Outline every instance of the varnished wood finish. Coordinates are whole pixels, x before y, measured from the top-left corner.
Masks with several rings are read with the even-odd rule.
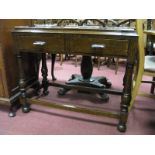
[[[90,114],[100,116],[106,116],[111,118],[115,118],[119,119],[120,117],[121,116],[117,113],[116,112],[114,113],[101,110],[87,109],[88,108],[79,107],[68,104],[64,104],[52,103],[47,101],[32,99],[28,99],[28,102],[31,104],[35,104],[44,106],[53,108],[57,108],[59,109],[72,111],[77,112]]]
[[[3,67],[5,68],[5,72],[6,78],[5,76],[6,83],[5,87],[7,87],[7,90],[5,90],[5,97],[7,97],[8,98],[16,93],[17,89],[16,89],[18,85],[18,73],[16,57],[14,51],[13,42],[12,38],[11,31],[12,30],[14,26],[23,25],[31,25],[31,20],[9,20],[1,19],[0,22],[0,41],[2,48],[1,54],[3,57]]]
[[[54,74],[54,69],[56,57],[56,54],[51,54],[51,72],[52,80],[55,81],[56,79],[55,75]],[[60,55],[60,57],[61,61],[60,59],[61,64],[59,65],[62,65],[62,59],[63,55]]]
[[[25,25],[31,25],[32,20],[26,19],[28,20],[20,19],[0,19],[0,102],[4,102],[5,101],[12,105],[18,99],[20,95],[19,88],[19,75],[17,62],[16,55],[14,49],[12,36],[11,31],[14,27],[14,26]],[[27,80],[31,80],[31,76],[32,78],[35,76],[34,73],[34,63],[32,63],[35,58],[31,54],[31,56],[27,53],[21,55],[24,55],[23,61],[24,65],[23,67],[26,73],[30,73],[25,75],[27,75]],[[31,65],[31,69],[29,69],[30,67]]]
[[[6,78],[5,61],[4,63],[3,52],[2,54],[3,50],[3,49],[1,45],[0,46],[0,97],[3,98],[7,97],[8,95],[7,85],[7,81],[5,80]]]
[[[97,30],[93,28],[82,28],[84,29],[80,28],[79,29],[75,28],[66,28],[56,27],[52,28],[46,27],[41,28],[35,27],[19,27],[21,28],[16,28],[14,32],[13,30],[14,37],[16,40],[16,46],[19,48],[17,49],[22,51],[22,52],[26,51],[37,52],[37,51],[33,46],[33,42],[37,40],[40,41],[44,41],[48,44],[44,47],[46,52],[59,53],[57,52],[64,54],[69,53],[87,55],[103,55],[112,56],[110,55],[119,56],[127,56],[128,46],[129,45],[128,41],[129,37],[131,39],[136,35],[133,30],[129,31],[120,29],[120,28],[111,29],[104,28]],[[94,49],[90,46],[93,44],[102,44],[106,45],[104,49],[103,50],[95,51],[94,53]],[[20,35],[17,35],[19,31]],[[52,41],[52,44],[48,43]]]
[[[117,57],[117,54],[122,55],[122,56],[126,54],[127,56],[128,46],[128,40],[123,40],[109,39],[105,39],[101,36],[95,37],[90,35],[88,38],[88,35],[76,35],[76,37],[74,37],[74,35],[70,37],[71,42],[70,47],[74,52],[74,53],[81,54],[86,53],[84,54],[91,55],[100,56],[105,55],[109,56],[113,55],[114,48],[115,50],[115,54]],[[98,50],[94,53],[94,48],[93,50],[92,46],[94,43],[100,45],[105,45],[105,48]],[[81,46],[83,47],[81,50]],[[117,47],[117,48],[114,47],[118,46]]]
[[[129,41],[131,42],[130,46],[129,46],[127,62],[126,69],[123,81],[123,85],[124,85],[122,98],[121,103],[121,108],[120,121],[118,127],[119,130],[122,131],[126,130],[126,125],[128,114],[128,107],[130,106],[130,102],[132,97],[131,93],[132,94],[131,90],[132,88],[132,81],[133,69],[135,61],[135,53],[131,52],[136,50],[136,44],[134,44],[134,40]]]
[[[42,66],[41,70],[43,79],[42,80],[43,94],[46,95],[48,94],[48,81],[47,77],[48,75],[48,71],[46,61],[46,54],[44,53],[42,53]]]
[[[121,102],[119,117],[119,122],[118,127],[119,131],[124,132],[126,129],[126,125],[128,114],[128,108],[130,103],[131,97],[132,76],[135,59],[136,50],[137,46],[137,37],[138,39],[137,33],[133,30],[129,29],[117,28],[99,28],[75,27],[71,28],[65,27],[16,27],[12,32],[14,40],[16,51],[17,53],[30,52],[36,53],[41,52],[45,53],[50,52],[53,54],[60,53],[67,54],[69,53],[87,55],[85,56],[97,55],[106,56],[104,55],[111,56],[122,56],[127,59],[127,63],[124,80],[124,87]],[[33,41],[41,41],[46,43],[44,50],[39,50],[33,46]],[[101,46],[105,48],[91,48],[95,45]],[[72,110],[79,111],[81,109],[72,108]],[[40,104],[40,101],[35,100],[34,102]],[[105,113],[106,117],[111,115]],[[20,80],[24,77],[20,76]],[[54,107],[60,107],[55,105],[54,105]],[[88,111],[82,109],[81,111]],[[27,97],[23,96],[23,99]],[[22,68],[19,69],[22,70]],[[104,87],[103,90],[104,92]]]

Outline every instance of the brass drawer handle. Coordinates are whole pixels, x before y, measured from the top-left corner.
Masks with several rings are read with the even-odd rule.
[[[92,43],[91,48],[96,49],[104,49],[105,47],[105,45],[103,44],[93,44]]]
[[[47,43],[44,41],[34,41],[33,44],[35,46],[43,46]]]

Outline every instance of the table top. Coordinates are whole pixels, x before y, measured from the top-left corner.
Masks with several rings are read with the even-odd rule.
[[[35,26],[16,26],[12,32],[29,33],[57,33],[62,34],[60,33],[67,34],[89,34],[104,35],[123,36],[136,37],[138,36],[136,32],[133,28],[123,27],[111,27],[93,26],[67,26],[61,27],[63,26],[47,25],[39,25]]]

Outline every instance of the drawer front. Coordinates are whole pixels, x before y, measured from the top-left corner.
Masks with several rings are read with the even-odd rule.
[[[25,36],[16,36],[15,39],[16,46],[18,49],[19,50],[25,52],[23,51],[29,52],[27,51],[32,52],[39,52],[35,46],[32,44],[37,41],[41,41],[46,42],[45,48],[45,52],[59,53],[64,52],[64,37],[60,35],[44,36],[39,35],[35,36],[27,36],[23,35]]]
[[[105,55],[120,56],[125,56],[127,55],[128,47],[128,40],[110,39],[106,39],[100,36],[93,37],[83,36],[78,36],[80,37],[76,37],[70,38],[70,52],[72,52],[76,54],[83,54],[90,55],[88,54],[99,56]],[[100,47],[101,48],[96,48],[96,47]]]

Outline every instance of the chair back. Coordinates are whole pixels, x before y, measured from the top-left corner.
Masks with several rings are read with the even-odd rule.
[[[139,89],[142,79],[144,72],[144,63],[145,57],[144,42],[144,35],[143,31],[144,27],[143,22],[145,21],[141,19],[136,19],[136,29],[138,36],[138,45],[137,60],[136,64],[135,69],[133,80],[132,98],[131,98],[129,110],[132,108],[133,104],[138,93]]]

